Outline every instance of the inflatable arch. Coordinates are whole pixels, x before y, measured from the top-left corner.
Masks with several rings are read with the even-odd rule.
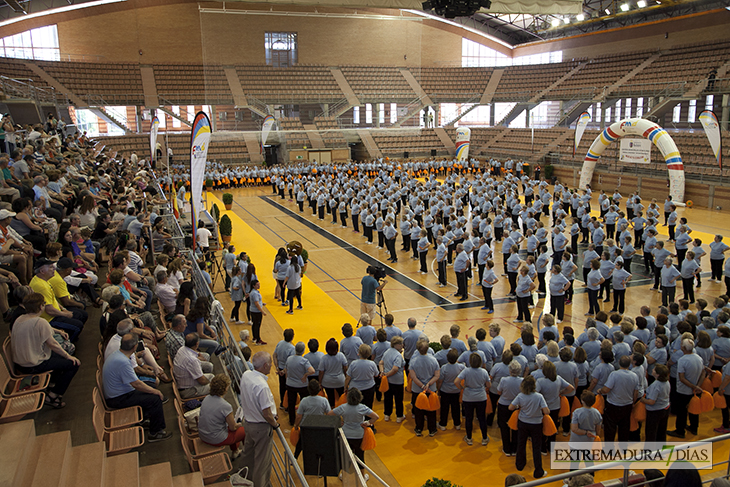
[[[683,204],[685,188],[685,177],[682,159],[675,143],[668,133],[658,125],[646,119],[638,118],[630,118],[614,123],[605,129],[594,141],[585,157],[581,173],[579,187],[584,190],[591,181],[597,161],[606,147],[611,143],[623,136],[630,135],[639,135],[648,139],[657,146],[664,158],[668,169],[670,185],[670,194],[675,204]]]

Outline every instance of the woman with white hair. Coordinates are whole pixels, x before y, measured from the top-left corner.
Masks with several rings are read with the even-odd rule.
[[[489,374],[484,367],[482,356],[475,352],[465,352],[470,353],[469,358],[469,366],[460,372],[456,379],[453,381],[455,385],[464,391],[462,400],[464,409],[466,434],[463,440],[469,445],[473,444],[472,436],[473,422],[475,412],[478,420],[482,436],[482,440],[481,445],[486,446],[490,442],[487,433],[486,411],[487,397],[487,391],[490,386]]]
[[[477,339],[473,336],[468,338],[467,342],[469,349],[461,354],[458,359],[456,363],[461,363],[468,367],[470,363],[470,358],[471,354],[476,353],[480,356],[482,362],[481,363],[483,368],[486,368],[486,358],[485,353],[478,349],[478,343]]]
[[[372,409],[376,386],[375,379],[379,374],[379,369],[370,358],[372,354],[372,349],[370,345],[365,344],[361,344],[358,350],[359,358],[351,363],[346,372],[345,387],[346,392],[351,388],[355,388],[361,391],[362,395],[362,404]]]
[[[497,389],[500,396],[497,405],[498,424],[501,432],[502,442],[502,452],[507,456],[515,456],[517,447],[517,434],[510,428],[508,424],[511,414],[509,407],[513,400],[520,392],[520,385],[523,381],[522,372],[522,365],[518,362],[513,360],[509,363],[508,368],[510,376],[501,378]]]

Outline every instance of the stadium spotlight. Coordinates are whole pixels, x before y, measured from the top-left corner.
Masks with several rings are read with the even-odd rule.
[[[450,19],[458,17],[467,17],[472,15],[477,12],[482,8],[489,9],[491,6],[491,0],[426,0],[422,5],[423,10],[433,10],[438,15]]]
[[[611,15],[611,13],[609,9],[607,7],[605,10],[606,15]]]
[[[625,12],[629,11],[630,8],[628,4],[629,3],[625,3],[620,6],[620,10],[623,12]]]
[[[584,21],[585,17],[584,14],[581,13],[576,16],[576,20],[580,22]]]
[[[553,18],[551,21],[551,25],[554,27],[558,27],[559,26],[561,22],[559,18]]]
[[[640,0],[637,2],[637,6],[640,8],[645,8],[647,5],[645,0]]]

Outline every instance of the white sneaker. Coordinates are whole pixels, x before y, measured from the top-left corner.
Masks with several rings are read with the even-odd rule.
[[[384,415],[384,421],[389,422],[390,420],[390,416],[388,415]]]
[[[343,474],[341,470],[338,476],[338,477],[341,482],[343,478]]]
[[[562,320],[556,319],[556,323],[559,324],[563,323],[562,322]]]
[[[233,452],[232,453],[232,459],[234,460],[238,458],[242,453],[242,448],[239,447],[238,449]]]
[[[366,474],[363,474],[363,477],[365,481],[366,483],[369,479],[370,478],[368,473],[364,473]]]
[[[454,428],[457,430],[461,430],[461,425],[458,425]]]
[[[397,417],[396,422],[396,423],[400,423],[402,422],[406,419],[405,416],[400,416],[402,417]]]
[[[445,431],[446,429],[447,428],[439,424],[437,426],[441,431]]]
[[[482,439],[481,444],[483,446],[487,446],[489,443],[489,438],[487,437]]]

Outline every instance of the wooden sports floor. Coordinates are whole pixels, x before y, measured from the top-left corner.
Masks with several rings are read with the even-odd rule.
[[[430,249],[428,259],[432,273],[420,275],[418,262],[399,250],[399,263],[389,265],[386,249],[377,250],[377,235],[372,245],[368,245],[361,234],[332,223],[330,214],[321,222],[306,207],[300,214],[295,202],[272,195],[270,186],[226,190],[234,195],[233,209],[228,213],[233,223],[233,243],[237,253],[245,250],[256,267],[267,314],[263,321],[262,337],[269,345],[252,347],[254,353],[261,349],[272,352],[284,328],[294,328],[295,342],[318,338],[321,351],[327,339],[334,337],[339,341],[342,337],[340,329],[345,321],[355,325],[359,316],[361,280],[370,264],[384,265],[389,275],[384,294],[387,311],[394,316],[396,325],[404,331],[408,317],[416,318],[419,329],[426,333],[431,341],[437,341],[454,324],[460,325],[463,340],[474,334],[478,328],[498,322],[508,345],[519,337],[520,329],[513,321],[517,314],[516,303],[506,300],[508,282],[503,277],[494,289],[495,313],[490,315],[481,310],[481,289],[473,278],[469,286],[470,300],[463,302],[454,300],[455,278],[452,268],[448,268],[448,287],[439,288],[435,272],[435,251]],[[475,430],[475,445],[469,446],[463,441],[464,431],[456,431],[451,424],[432,438],[415,436],[413,420],[406,405],[407,420],[400,424],[382,421],[382,405],[376,401],[374,409],[381,417],[377,425],[377,448],[366,453],[366,462],[391,485],[418,487],[431,477],[445,478],[461,486],[502,485],[505,476],[516,471],[513,458],[502,455],[499,430],[496,425],[489,429],[489,446],[478,446],[480,435]],[[300,241],[309,254],[309,263],[303,283],[303,309],[287,316],[286,309],[274,300],[275,283],[272,273],[276,250],[292,240]],[[678,214],[687,218],[694,237],[701,238],[707,252],[714,233],[730,234],[728,213],[698,208],[679,208]],[[639,256],[635,256],[633,281],[626,295],[626,313],[636,317],[642,305],[649,305],[655,315],[662,295],[649,289],[654,283],[646,276]],[[576,294],[572,305],[566,306],[566,315],[560,329],[569,324],[578,333],[582,332],[588,305],[579,269],[575,283]],[[709,261],[703,261],[703,284],[695,293],[709,302],[726,291],[724,284],[709,283]],[[686,437],[691,440],[714,436],[713,428],[721,426],[720,412],[716,410],[701,417],[698,437]],[[232,305],[220,279],[216,283],[217,297],[228,311]],[[714,463],[727,459],[730,445],[715,444]],[[535,325],[541,312],[549,312],[549,302],[543,299],[536,302],[532,321]],[[207,193],[207,205],[217,204],[222,211],[221,192]],[[622,471],[601,471],[596,478],[603,480],[620,477]],[[522,474],[531,481],[533,468],[528,444],[528,463]],[[495,270],[502,270],[499,246],[495,253]],[[270,381],[272,391],[278,397],[278,381],[272,374]],[[549,470],[549,457],[543,457],[543,464],[550,475],[561,472]],[[286,415],[283,411],[280,417],[284,431],[289,430]],[[236,334],[247,325],[230,325]],[[321,479],[307,478],[312,485],[322,485]],[[666,227],[659,226],[659,233],[667,239]],[[607,312],[613,303],[601,303]],[[673,429],[674,419],[670,417],[669,428]]]

